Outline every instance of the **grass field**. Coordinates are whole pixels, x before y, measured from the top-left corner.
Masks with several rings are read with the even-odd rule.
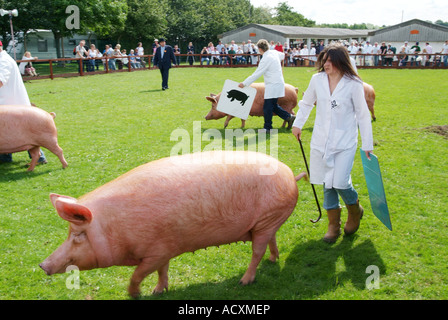
[[[157,274],[149,275],[142,284],[143,299],[448,299],[448,241],[447,192],[448,186],[447,137],[425,128],[448,125],[446,70],[360,70],[361,78],[375,87],[377,121],[373,125],[375,148],[381,166],[392,223],[393,231],[386,229],[371,211],[359,153],[356,157],[352,177],[365,212],[359,231],[353,237],[340,237],[335,245],[328,245],[321,240],[326,230],[327,220],[325,216],[316,225],[309,222],[318,214],[310,185],[303,181],[298,182],[300,193],[297,208],[276,235],[281,260],[274,265],[267,260],[268,254],[259,266],[255,284],[244,287],[237,284],[250,262],[251,242],[231,244],[183,254],[170,262],[170,291],[160,296],[152,296],[151,292],[157,281]],[[46,276],[38,265],[64,241],[67,235],[68,223],[60,218],[50,203],[48,195],[53,192],[74,197],[79,197],[141,164],[167,156],[176,142],[170,140],[171,133],[178,128],[186,129],[192,135],[194,121],[201,121],[202,131],[212,128],[222,129],[224,120],[204,121],[211,104],[204,97],[219,92],[226,78],[241,82],[255,69],[172,69],[170,73],[170,90],[162,91],[159,71],[145,71],[51,80],[41,80],[25,83],[31,100],[44,110],[56,112],[60,143],[70,167],[63,170],[56,156],[46,151],[49,164],[37,167],[33,173],[26,172],[25,164],[30,160],[25,152],[14,155],[13,164],[0,164],[0,300],[17,299],[128,299],[127,288],[134,267],[115,267],[80,272],[80,289],[69,290],[66,285],[67,274]],[[299,146],[290,132],[280,129],[278,136],[278,158],[298,174],[305,169]],[[285,81],[298,87],[300,93],[305,90],[314,71],[309,68],[284,68]],[[376,266],[379,271],[379,289],[366,289],[367,266]],[[314,115],[314,110],[304,129],[303,142],[308,155]],[[245,128],[262,128],[262,118],[249,118]],[[228,128],[239,128],[241,122],[234,118]],[[282,121],[277,117],[273,124],[279,128]],[[322,190],[317,186],[318,194],[322,205]],[[346,209],[341,216],[345,222]]]

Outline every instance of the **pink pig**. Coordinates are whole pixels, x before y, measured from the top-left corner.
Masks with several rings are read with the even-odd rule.
[[[37,107],[14,105],[0,105],[0,154],[7,153],[14,153],[29,150],[32,160],[30,165],[27,171],[32,171],[35,167],[39,158],[39,148],[44,147],[57,155],[65,169],[68,165],[63,155],[63,151],[58,144],[57,135],[57,130],[54,121],[55,114],[47,112]]]
[[[278,100],[278,104],[289,113],[294,114],[293,110],[297,105],[297,97],[298,89],[289,84],[285,84],[285,97],[279,98]],[[221,93],[217,94],[219,95],[212,94],[208,97],[205,98],[212,103],[212,107],[208,114],[206,115],[205,120],[215,120],[220,119],[227,116],[224,125],[225,129],[228,125],[229,121],[234,117],[225,113],[218,111],[217,107]],[[258,90],[249,115],[252,116],[263,116],[264,93],[265,89],[265,83],[254,83],[250,86]],[[245,120],[241,119],[242,123],[241,129],[245,127]],[[283,121],[282,129],[286,125],[286,121]]]
[[[152,293],[161,293],[168,288],[168,269],[170,259],[186,252],[193,252],[198,249],[241,241],[252,241],[253,254],[249,267],[239,283],[245,285],[254,282],[257,267],[269,244],[271,262],[275,262],[279,255],[276,243],[276,232],[294,210],[298,197],[297,181],[307,174],[303,173],[295,177],[289,167],[270,156],[260,153],[241,151],[212,151],[161,159],[138,167],[78,199],[54,194],[49,195],[59,216],[70,222],[68,239],[39,266],[48,274],[64,273],[69,265],[75,265],[81,270],[107,267],[116,265],[137,267],[130,280],[129,293],[133,298],[140,295],[140,284],[147,275],[158,270],[158,282]]]

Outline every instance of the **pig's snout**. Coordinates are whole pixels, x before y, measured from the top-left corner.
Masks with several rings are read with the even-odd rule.
[[[39,264],[39,266],[46,274],[47,275],[51,275],[53,274],[50,269],[48,265],[49,264],[47,264],[44,262],[43,262]]]

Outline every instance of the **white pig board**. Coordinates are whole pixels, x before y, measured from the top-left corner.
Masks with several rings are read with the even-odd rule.
[[[255,88],[247,86],[243,88],[238,87],[239,83],[231,80],[226,80],[217,106],[217,110],[225,113],[242,119],[247,120],[253,103],[257,92]]]

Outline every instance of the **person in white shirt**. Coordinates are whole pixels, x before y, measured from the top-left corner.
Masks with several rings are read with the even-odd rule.
[[[305,46],[300,50],[301,61],[301,65],[303,65],[304,61],[309,59],[309,51],[307,47],[307,45],[303,45]]]
[[[379,59],[381,52],[381,50],[379,46],[378,42],[375,42],[373,48],[372,46],[372,51],[374,62],[374,66],[378,66],[379,64]]]
[[[288,123],[288,129],[290,129],[295,118],[295,116],[284,110],[277,102],[279,97],[285,97],[285,84],[282,72],[281,62],[284,58],[285,54],[276,50],[270,50],[268,40],[261,39],[257,42],[257,46],[262,58],[257,68],[251,76],[239,84],[240,89],[251,85],[252,83],[263,75],[265,84],[264,103],[263,109],[264,115],[264,128],[268,133],[272,128],[272,124],[273,112]]]
[[[351,173],[358,142],[358,125],[362,141],[362,148],[369,159],[373,148],[373,138],[370,117],[364,94],[363,83],[353,68],[346,48],[339,44],[334,44],[325,48],[318,57],[317,64],[318,73],[313,75],[308,87],[299,103],[299,109],[293,124],[292,132],[297,139],[301,140],[302,130],[316,102],[316,111],[314,127],[311,139],[310,164],[310,183],[323,185],[324,191],[324,207],[327,211],[329,223],[327,233],[324,237],[325,242],[334,243],[340,235],[341,215],[341,208],[339,202],[340,195],[348,208],[348,218],[343,231],[348,235],[355,233],[358,229],[363,210],[359,203],[358,195],[352,184]]]
[[[85,59],[87,56],[87,51],[84,46],[85,46],[85,40],[81,40],[78,46],[77,45],[75,50],[76,52],[76,58],[82,59],[79,61],[77,61],[78,65],[78,72],[80,72],[80,67],[81,65],[84,71],[86,68],[86,63],[82,60]]]
[[[444,54],[443,59],[444,66],[447,67],[448,65],[448,40],[446,40],[444,45],[442,47],[442,54]]]
[[[310,66],[314,66],[317,59],[316,54],[316,49],[314,45],[312,45],[310,51],[309,49],[310,61]]]
[[[0,40],[0,105],[19,105],[32,106],[18,66],[14,59],[5,51],[4,52],[2,43]],[[2,155],[0,157],[0,162],[12,162],[12,154]],[[44,153],[40,149],[41,156],[38,163],[47,163]]]
[[[372,66],[373,63],[371,53],[372,55],[373,48],[370,44],[370,41],[366,41],[366,43],[363,47],[362,49],[362,53],[365,54],[364,59],[364,65],[367,66]]]

